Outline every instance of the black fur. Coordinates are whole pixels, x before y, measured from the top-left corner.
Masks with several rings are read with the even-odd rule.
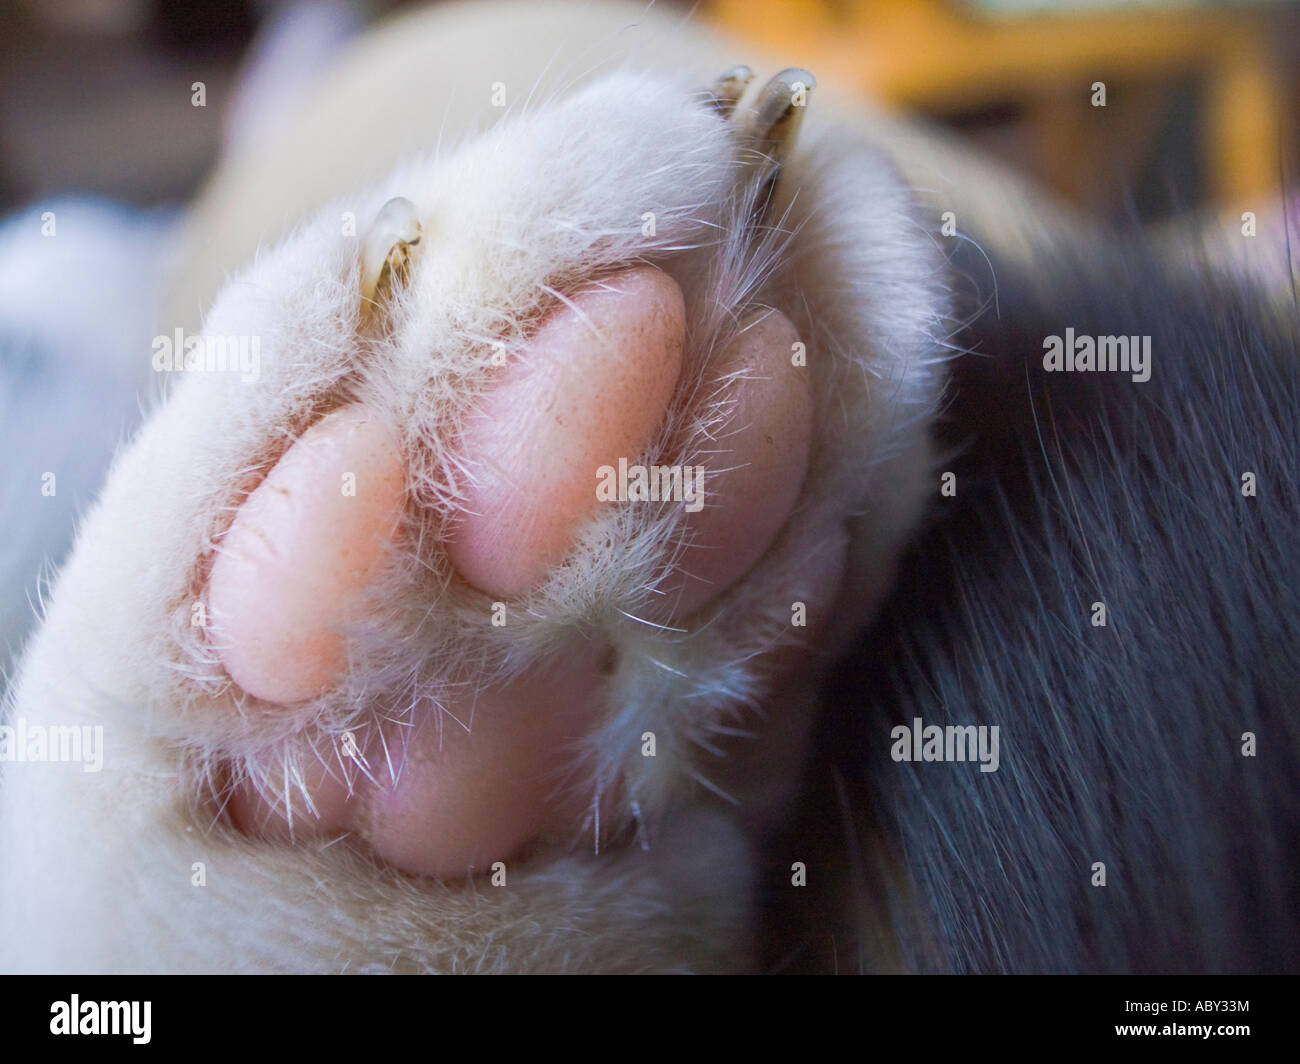
[[[943,435],[961,453],[945,466],[959,475],[956,498],[936,497],[934,526],[908,554],[897,592],[834,688],[826,744],[835,791],[824,788],[818,817],[827,864],[848,866],[848,922],[804,921],[803,967],[934,972],[1274,972],[1300,969],[1300,395],[1300,316],[1295,303],[1191,268],[1162,266],[1145,246],[1133,242],[1085,252],[1044,251],[1029,275],[999,269],[997,306],[978,312],[963,338],[972,350],[956,360]],[[974,763],[894,763],[889,729],[916,717],[928,724],[988,724],[1001,728],[1001,767],[986,774]],[[1145,384],[1115,373],[1046,373],[1042,339],[1069,326],[1082,335],[1152,335],[1152,376]],[[1110,623],[1092,627],[1092,602],[1105,601]],[[1242,497],[1241,473],[1257,474],[1257,497]],[[1257,737],[1257,757],[1242,756],[1243,732]],[[796,836],[807,852],[818,830],[809,823]],[[1096,861],[1106,863],[1106,886],[1090,885]],[[972,259],[967,276],[988,277],[988,268]]]

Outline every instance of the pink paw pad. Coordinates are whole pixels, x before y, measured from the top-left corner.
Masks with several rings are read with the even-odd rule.
[[[547,316],[508,367],[489,383],[459,443],[474,480],[442,543],[452,566],[470,586],[505,600],[538,587],[596,512],[596,470],[643,454],[660,433],[679,385],[686,339],[684,298],[676,283],[660,270],[638,265],[571,295]],[[303,781],[311,805],[294,803],[293,834],[359,836],[375,855],[410,873],[449,877],[485,868],[543,839],[572,839],[589,806],[572,793],[581,741],[608,709],[608,686],[596,663],[603,648],[581,642],[509,683],[463,684],[454,699],[414,707],[410,723],[376,725],[345,752],[358,766],[379,764],[399,750],[399,771],[355,771],[326,757]],[[347,629],[399,537],[408,503],[399,431],[380,411],[356,403],[331,412],[305,431],[243,502],[221,544],[208,581],[215,647],[234,684],[262,701],[287,705],[327,696],[349,667]],[[688,517],[688,548],[664,583],[666,611],[674,620],[687,617],[735,585],[760,559],[789,519],[800,494],[812,442],[812,400],[804,369],[791,362],[795,331],[784,315],[772,310],[757,316],[712,358],[700,397],[720,412],[704,508]],[[231,821],[250,834],[286,836],[290,813],[241,783],[230,797]]]

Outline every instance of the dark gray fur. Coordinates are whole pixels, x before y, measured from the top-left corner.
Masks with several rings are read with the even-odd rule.
[[[1140,242],[1097,252],[1043,251],[1031,274],[1000,269],[996,308],[988,302],[987,264],[956,260],[983,305],[964,332],[942,433],[959,454],[946,467],[958,473],[957,498],[935,498],[933,529],[910,551],[898,591],[832,693],[831,754],[858,918],[833,951],[836,966],[951,972],[1274,972],[1300,969],[1300,316],[1292,290],[1267,296],[1186,263],[1165,267]],[[977,764],[895,763],[889,758],[890,728],[919,716],[928,724],[990,724],[1001,728],[1001,768],[981,774]],[[1042,339],[1069,326],[1092,335],[1151,334],[1153,370],[1146,384],[1120,374],[1044,373]],[[803,949],[830,964],[822,935],[811,931]],[[1106,602],[1109,626],[1092,627],[1090,603]],[[1256,472],[1258,497],[1242,497],[1240,476]],[[1094,861],[1106,862],[1107,886],[1090,885]],[[1258,757],[1242,757],[1242,733],[1257,736]]]

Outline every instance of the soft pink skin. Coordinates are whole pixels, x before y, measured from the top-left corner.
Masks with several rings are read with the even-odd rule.
[[[811,451],[813,408],[807,368],[792,364],[793,345],[799,338],[788,318],[774,310],[748,323],[742,332],[714,356],[709,379],[717,382],[737,372],[743,376],[722,386],[714,393],[719,400],[730,403],[727,419],[717,434],[717,444],[701,462],[705,469],[704,508],[686,518],[690,545],[680,556],[672,572],[660,585],[669,617],[675,620],[689,616],[735,584],[764,554],[789,517],[801,491]]]
[[[672,278],[652,267],[635,267],[606,278],[604,288],[588,289],[555,310],[482,399],[479,416],[467,422],[462,446],[476,474],[447,547],[452,562],[469,584],[503,598],[518,596],[538,584],[571,547],[576,530],[595,512],[597,468],[638,459],[663,421],[681,369],[686,314],[682,293]]]
[[[221,545],[210,576],[208,598],[214,640],[227,673],[248,693],[273,702],[290,703],[315,697],[332,684],[347,662],[341,629],[357,599],[371,581],[403,512],[406,468],[391,427],[374,412],[356,403],[323,417],[295,442],[240,508]],[[344,495],[345,473],[355,475],[355,495]]]
[[[443,717],[439,736],[438,710],[428,706],[412,737],[409,760],[396,787],[374,789],[365,822],[366,836],[377,854],[405,871],[448,878],[486,869],[495,861],[509,859],[529,840],[548,835],[568,836],[573,830],[586,801],[576,801],[570,788],[586,783],[574,773],[578,743],[593,726],[602,708],[603,684],[593,656],[581,649],[506,685],[489,687],[449,708],[460,722]]]
[[[598,337],[567,304],[551,313],[516,364],[489,390],[463,444],[479,462],[480,477],[447,550],[462,576],[483,590],[507,596],[532,588],[569,549],[575,530],[595,509],[596,468],[639,457],[662,422],[680,372],[685,314],[680,289],[660,270],[629,268],[608,281],[615,291],[588,290],[572,300],[600,332]],[[376,725],[354,738],[373,778],[355,770],[350,793],[336,758],[304,758],[303,779],[312,807],[294,798],[294,836],[356,834],[381,858],[410,873],[448,878],[484,870],[540,840],[570,841],[588,809],[588,797],[563,787],[582,782],[574,751],[605,711],[605,687],[597,666],[601,648],[579,644],[508,685],[455,685],[444,706],[418,705],[410,728],[388,723],[378,725],[400,771],[394,784]],[[355,404],[324,417],[295,443],[241,507],[212,571],[209,595],[223,661],[234,680],[257,696],[284,704],[312,697],[328,688],[348,665],[341,629],[381,562],[403,510],[405,468],[391,428],[374,412]],[[688,517],[694,542],[666,584],[669,616],[684,618],[748,573],[786,523],[801,491],[811,445],[812,407],[805,369],[790,364],[794,327],[774,311],[755,321],[715,356],[709,379],[742,374],[713,397],[732,402],[714,454],[706,456],[705,509]],[[231,820],[246,832],[284,837],[287,817],[242,783],[229,798]],[[824,578],[801,577],[816,600],[832,596],[843,557],[827,555]],[[778,722],[776,745],[797,755],[803,738],[798,722]],[[770,654],[775,674],[798,668],[802,651],[791,645]],[[739,751],[733,768],[746,778],[761,750]],[[344,471],[356,475],[357,497],[339,491]]]
[[[304,781],[315,811],[308,811],[300,795],[294,795],[293,825],[296,836],[333,837],[350,832],[365,840],[376,855],[408,873],[449,879],[490,869],[492,862],[509,860],[526,843],[539,838],[568,839],[587,808],[574,751],[602,708],[603,687],[594,647],[578,647],[571,653],[530,671],[512,683],[484,687],[473,693],[458,685],[440,706],[429,703],[416,708],[413,727],[383,722],[383,740],[372,730],[354,735],[358,757],[365,760],[373,780],[353,766],[351,795],[342,772],[348,753],[332,755],[318,738],[315,746],[326,751],[323,760],[309,754],[304,760]],[[245,832],[286,838],[289,825],[283,806],[272,808],[246,783],[235,789],[228,806],[233,822]],[[388,769],[390,756],[398,777],[394,783]]]
[[[314,808],[308,809],[300,794],[292,795],[294,838],[333,838],[347,833],[365,842],[375,855],[407,873],[449,879],[489,871],[495,861],[509,861],[532,842],[570,844],[591,807],[591,795],[585,792],[579,744],[607,708],[599,647],[581,644],[507,684],[488,685],[473,691],[457,684],[439,707],[428,703],[415,709],[414,727],[385,722],[383,742],[374,728],[354,736],[358,751],[374,779],[352,768],[352,793],[343,779],[344,752],[332,753],[318,735],[313,745],[324,761],[309,752],[303,760],[303,781]],[[793,797],[811,718],[799,711],[765,714],[749,710],[731,722],[759,736],[725,743],[729,756],[710,769],[710,777],[754,814]],[[822,639],[841,582],[844,554],[842,543],[815,556],[793,585],[808,606],[809,628],[765,654],[770,690],[783,691],[791,678],[806,672],[809,649]],[[227,805],[232,822],[243,832],[264,837],[289,838],[289,824],[282,804],[273,808],[246,783],[236,788]],[[388,755],[398,768],[396,784],[389,775]],[[618,827],[605,822],[606,835]]]

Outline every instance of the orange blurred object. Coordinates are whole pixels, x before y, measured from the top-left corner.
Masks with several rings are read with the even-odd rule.
[[[1283,60],[1273,45],[1284,36],[1278,24],[1292,13],[1263,7],[1158,5],[992,17],[975,6],[929,0],[865,0],[859,4],[825,0],[711,0],[707,15],[728,29],[793,58],[819,75],[893,105],[936,115],[1012,102],[1025,110],[1045,179],[1072,200],[1082,198],[1078,178],[1090,159],[1123,153],[1138,161],[1153,133],[1151,116],[1175,83],[1198,78],[1204,86],[1205,167],[1209,196],[1224,206],[1271,193],[1278,188],[1282,131],[1295,130],[1295,111]],[[1106,122],[1098,122],[1092,100],[1094,82],[1107,84]]]

